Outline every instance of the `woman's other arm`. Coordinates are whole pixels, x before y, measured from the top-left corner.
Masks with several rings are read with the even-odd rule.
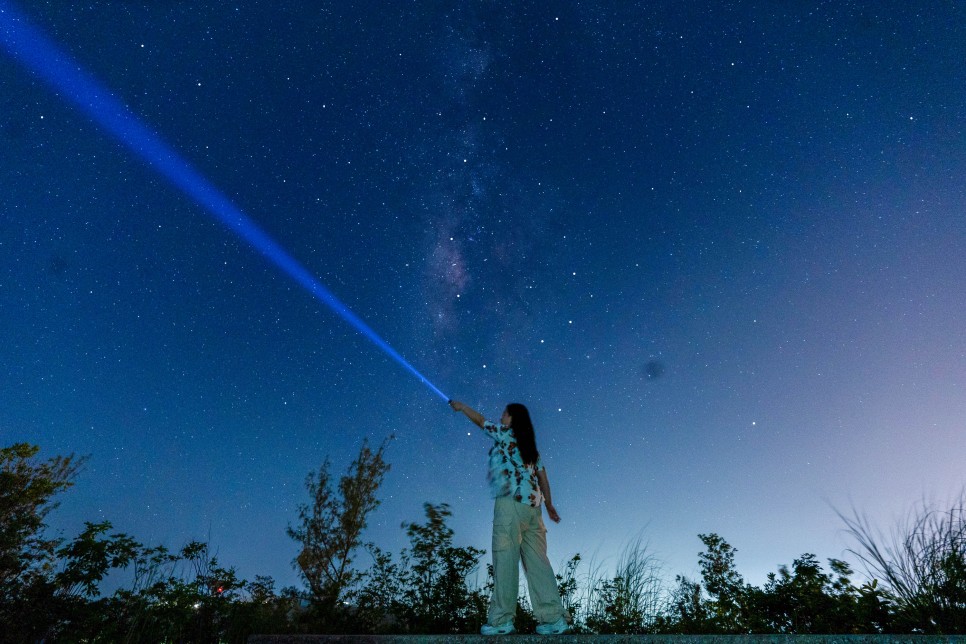
[[[485,421],[484,417],[478,412],[461,402],[452,399],[449,404],[455,411],[464,413],[468,418],[478,426],[482,428]]]
[[[537,471],[538,484],[542,493],[549,518],[558,524],[561,519],[552,502],[551,491],[545,468]]]

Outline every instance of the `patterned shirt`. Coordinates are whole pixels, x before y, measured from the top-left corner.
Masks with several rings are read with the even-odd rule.
[[[496,442],[489,452],[489,465],[488,478],[492,497],[510,496],[518,502],[535,507],[539,507],[543,499],[538,483],[537,472],[545,469],[539,456],[535,465],[528,466],[524,464],[512,430],[508,427],[485,421],[483,427],[484,432]]]

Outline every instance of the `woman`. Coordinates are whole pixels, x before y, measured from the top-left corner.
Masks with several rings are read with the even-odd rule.
[[[542,520],[541,501],[545,503],[548,515],[555,523],[561,520],[552,503],[549,482],[536,445],[534,430],[527,407],[513,402],[504,409],[499,425],[485,420],[481,414],[461,402],[453,400],[449,403],[455,411],[463,413],[495,441],[489,455],[489,478],[492,494],[495,498],[492,545],[494,588],[490,603],[487,622],[481,629],[482,635],[503,635],[513,633],[519,581],[519,562],[522,557],[534,615],[538,621],[537,632],[544,635],[565,633],[568,629],[568,615],[562,605],[554,574],[546,554],[546,529]]]

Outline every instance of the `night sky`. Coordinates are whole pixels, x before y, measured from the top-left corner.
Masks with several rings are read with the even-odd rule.
[[[738,549],[737,567],[752,584],[805,552],[856,562],[836,510],[860,509],[886,531],[921,499],[947,500],[966,483],[966,6],[958,2],[349,2],[122,0],[31,1],[20,9],[444,392],[497,419],[508,401],[529,405],[562,523],[549,526],[550,559],[556,566],[577,552],[609,567],[622,547],[641,535],[672,576],[697,574],[698,533],[717,532]],[[89,454],[88,465],[49,522],[67,537],[102,519],[146,543],[174,547],[202,539],[242,576],[271,575],[282,585],[299,583],[291,562],[300,549],[284,532],[308,497],[303,479],[327,457],[340,475],[362,445],[396,435],[386,454],[391,466],[366,538],[393,552],[407,544],[401,522],[422,520],[424,502],[451,504],[457,543],[489,549],[492,507],[485,481],[487,440],[471,423],[0,48],[0,440],[40,444],[44,454]]]

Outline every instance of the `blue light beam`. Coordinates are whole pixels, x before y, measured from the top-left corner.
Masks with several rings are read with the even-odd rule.
[[[73,104],[114,137],[117,141],[140,157],[205,210],[278,267],[444,400],[450,399],[405,359],[304,267],[269,236],[187,161],[146,126],[77,62],[29,23],[28,19],[5,0],[0,0],[0,39],[9,54],[47,83],[58,94]]]

